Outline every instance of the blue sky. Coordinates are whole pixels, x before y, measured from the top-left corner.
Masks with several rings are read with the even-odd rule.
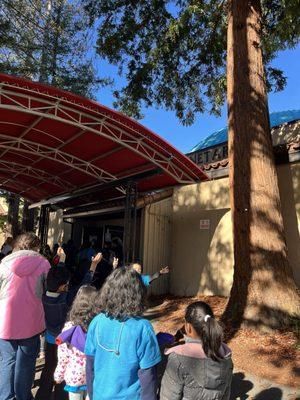
[[[221,117],[217,118],[206,113],[198,115],[194,125],[187,127],[183,127],[173,112],[168,112],[163,109],[148,108],[143,110],[145,117],[140,122],[156,133],[161,136],[183,152],[187,152],[193,147],[202,139],[208,136],[209,134],[226,126],[226,105],[224,108]],[[277,58],[273,61],[272,66],[282,69],[287,77],[287,85],[284,91],[276,93],[269,93],[269,104],[270,112],[287,110],[292,109],[300,109],[300,44],[295,50],[287,50],[279,53]],[[97,95],[97,100],[101,103],[112,108],[113,98],[112,92],[114,90],[110,87],[100,89]],[[116,77],[116,69],[104,62],[98,65],[101,76],[109,75],[116,79],[116,85],[122,81]]]

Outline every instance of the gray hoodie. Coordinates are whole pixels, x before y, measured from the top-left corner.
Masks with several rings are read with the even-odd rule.
[[[222,344],[220,352],[224,358],[218,362],[212,360],[206,357],[202,347],[201,343],[191,342],[168,349],[165,353],[169,355],[168,362],[162,381],[160,395],[160,400],[229,400],[233,366],[230,349],[226,344]]]

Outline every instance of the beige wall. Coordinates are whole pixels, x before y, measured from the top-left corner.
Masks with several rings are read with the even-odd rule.
[[[143,248],[142,250],[143,272],[147,274],[152,274],[158,271],[163,266],[170,265],[171,247],[172,208],[172,198],[168,198],[145,207],[143,211],[142,238]],[[153,294],[159,294],[169,292],[169,282],[170,276],[162,276],[152,283],[148,291]]]
[[[292,268],[295,280],[300,289],[300,234],[299,236],[300,228],[300,163],[292,165],[292,164],[283,165],[277,168],[278,174],[280,195],[281,195],[282,210],[287,243],[289,261]]]
[[[173,199],[172,250],[172,258],[171,262],[172,270],[170,291],[176,295],[189,296],[199,293],[208,294],[229,295],[233,276],[233,253],[231,220],[229,202],[228,177],[218,180],[182,187],[175,190]],[[292,267],[296,282],[300,287],[300,241],[299,237],[300,223],[300,164],[290,165],[278,166],[278,173],[283,215],[289,253],[289,260]],[[200,220],[206,220],[210,220],[210,227],[206,230],[200,230]]]
[[[171,293],[186,296],[194,295],[200,292],[206,294],[228,294],[228,289],[232,284],[232,236],[230,218],[228,183],[228,178],[182,187],[174,191],[173,200],[172,255]],[[200,229],[200,220],[210,220],[209,229]]]

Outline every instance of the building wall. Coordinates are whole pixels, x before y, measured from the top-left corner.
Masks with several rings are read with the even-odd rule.
[[[292,268],[295,280],[300,289],[300,234],[299,236],[300,228],[300,163],[292,165],[292,164],[283,165],[278,168],[279,187],[281,199],[284,225],[288,250],[289,261]]]
[[[233,274],[233,252],[231,219],[229,203],[229,194],[228,177],[217,180],[183,187],[175,190],[173,200],[172,247],[171,265],[172,269],[170,291],[176,295],[187,296],[196,295],[197,293],[208,294],[228,295],[232,284]],[[299,237],[300,223],[300,164],[278,166],[278,175],[284,222],[289,253],[289,258],[297,285],[300,287],[300,241]],[[200,229],[200,220],[210,220],[209,229]]]
[[[229,198],[228,177],[220,179],[182,187],[174,190],[173,198],[169,198],[145,207],[142,214],[140,252],[144,268],[144,273],[153,273],[158,271],[161,266],[170,265],[172,269],[171,275],[160,278],[151,285],[150,292],[157,294],[168,292],[183,296],[192,296],[198,293],[208,294],[229,295],[233,276],[233,256],[232,231]],[[289,260],[292,267],[296,283],[300,288],[300,163],[277,166],[283,216],[287,242]],[[50,218],[48,242],[50,246],[60,240],[67,241],[71,235],[71,225],[62,222],[62,212],[50,213]],[[210,220],[209,229],[200,229],[200,220]],[[105,221],[105,223],[114,223],[122,221]],[[81,226],[77,236],[81,236]]]
[[[148,274],[152,274],[158,271],[161,267],[170,265],[171,257],[171,242],[172,220],[172,198],[168,198],[161,201],[148,205],[144,208],[142,218],[143,222],[142,227],[143,232],[142,236],[143,248],[142,255],[143,273]],[[170,276],[162,276],[152,283],[149,289],[150,294],[160,294],[169,292],[169,284]]]

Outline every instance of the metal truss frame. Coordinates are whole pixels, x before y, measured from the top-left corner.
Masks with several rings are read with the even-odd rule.
[[[10,181],[17,178],[18,175],[25,175],[32,178],[39,180],[41,184],[47,183],[58,186],[61,189],[65,191],[66,189],[71,190],[77,188],[69,182],[60,178],[60,177],[51,174],[45,171],[40,169],[34,168],[30,165],[26,166],[23,164],[8,161],[0,159],[0,171],[11,173],[13,175],[9,178],[1,181],[0,186],[4,186]],[[37,187],[35,186],[30,186],[30,188]]]
[[[180,184],[194,183],[200,177],[190,169],[189,173],[184,171],[186,167],[183,161],[177,158],[173,154],[165,155],[168,151],[157,141],[149,135],[122,121],[97,109],[93,109],[62,99],[43,93],[43,97],[39,97],[39,91],[28,88],[21,88],[27,92],[23,93],[13,90],[19,86],[6,83],[1,83],[0,88],[0,109],[4,109],[26,113],[37,116],[35,121],[25,130],[20,137],[13,137],[6,135],[1,135],[1,146],[5,152],[15,149],[28,154],[37,155],[57,161],[90,175],[103,182],[113,181],[117,177],[91,163],[94,161],[88,162],[73,156],[61,150],[68,142],[61,143],[58,147],[50,147],[23,138],[31,130],[35,129],[36,125],[44,118],[59,121],[79,128],[79,132],[69,141],[71,141],[88,131],[117,143],[123,147],[127,148],[153,163],[175,179]]]
[[[11,150],[33,155],[34,156],[41,156],[41,159],[46,158],[60,163],[82,172],[95,178],[99,181],[104,183],[113,181],[117,179],[115,176],[104,170],[94,165],[89,162],[74,156],[55,148],[21,138],[8,136],[9,135],[0,134],[0,148],[5,149],[1,156]]]

